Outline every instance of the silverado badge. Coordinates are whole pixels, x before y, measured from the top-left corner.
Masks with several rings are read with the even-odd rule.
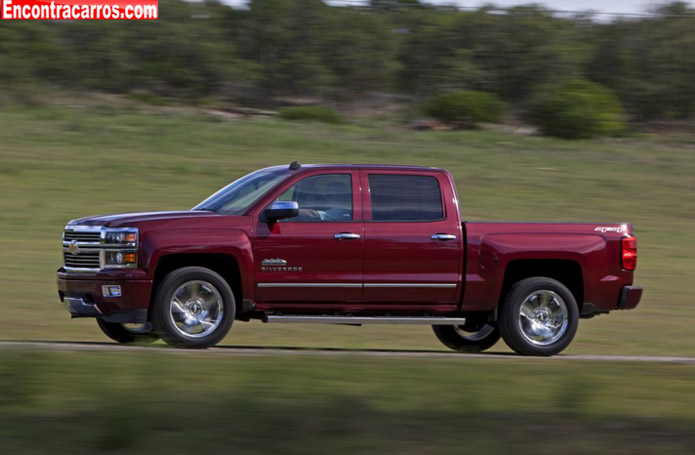
[[[301,272],[303,267],[288,267],[286,260],[279,258],[271,258],[262,260],[261,265],[261,272]]]

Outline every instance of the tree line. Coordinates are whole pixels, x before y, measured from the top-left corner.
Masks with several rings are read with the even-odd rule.
[[[194,4],[179,0],[160,0],[158,21],[86,21],[4,22],[0,28],[0,84],[7,89],[17,84],[47,83],[61,87],[98,90],[119,93],[142,92],[194,102],[203,99],[262,104],[281,96],[307,96],[328,99],[350,99],[366,92],[380,91],[405,94],[424,99],[441,93],[464,90],[488,92],[521,109],[550,86],[577,79],[592,81],[614,92],[631,120],[690,119],[695,113],[695,11],[684,3],[672,3],[654,10],[653,14],[602,21],[589,14],[559,15],[538,6],[522,6],[501,10],[491,7],[463,11],[452,8],[422,4],[415,0],[373,0],[370,5],[330,6],[319,0],[251,0],[246,9],[235,9],[213,0]]]

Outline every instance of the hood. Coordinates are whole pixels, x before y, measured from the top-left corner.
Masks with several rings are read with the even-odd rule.
[[[142,212],[121,214],[101,215],[76,219],[69,222],[68,225],[87,225],[117,227],[125,227],[131,224],[149,221],[171,220],[192,218],[211,217],[221,216],[215,212],[203,211],[161,211],[159,212]]]

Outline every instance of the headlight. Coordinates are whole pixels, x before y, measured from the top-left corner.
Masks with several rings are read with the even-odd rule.
[[[108,228],[103,231],[104,238],[103,268],[137,268],[137,262],[138,234],[138,228]]]
[[[105,229],[105,245],[124,246],[128,246],[137,247],[138,237],[138,228],[114,228],[110,229]]]
[[[104,266],[107,268],[133,268],[137,266],[137,252],[129,250],[108,250],[104,252]]]

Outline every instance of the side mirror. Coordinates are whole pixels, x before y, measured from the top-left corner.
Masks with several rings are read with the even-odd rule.
[[[274,201],[269,208],[264,211],[264,215],[265,221],[273,222],[282,219],[296,217],[299,215],[299,204],[295,201]]]

